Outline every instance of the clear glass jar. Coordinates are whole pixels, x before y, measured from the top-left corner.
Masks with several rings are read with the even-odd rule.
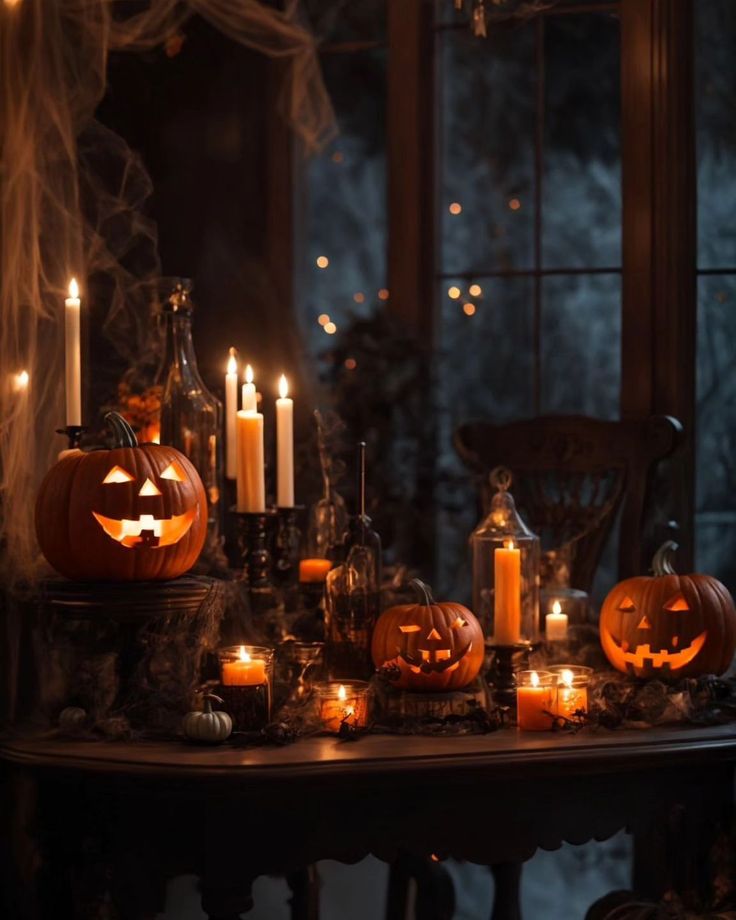
[[[192,282],[181,277],[161,281],[161,313],[165,326],[164,350],[156,381],[161,388],[160,443],[174,446],[189,458],[199,473],[204,484],[208,502],[208,550],[217,545],[223,524],[223,495],[222,404],[206,387],[199,373],[192,337],[192,316],[194,307],[191,298]]]
[[[370,685],[366,681],[343,681],[334,681],[315,683],[314,688],[319,708],[319,721],[323,731],[331,733],[339,733],[342,723],[351,728],[365,728],[368,722],[369,696]]]
[[[220,666],[220,683],[217,688],[217,695],[222,698],[225,710],[231,715],[235,731],[258,731],[265,727],[271,719],[273,692],[274,650],[268,647],[245,645],[220,648],[217,653]]]
[[[491,475],[491,481],[497,490],[492,498],[489,513],[470,535],[473,587],[473,611],[481,623],[486,637],[499,644],[512,644],[536,641],[539,633],[539,588],[540,538],[531,531],[517,512],[513,497],[508,490],[511,480],[510,472],[496,470]],[[510,609],[514,606],[517,591],[519,599],[518,609]],[[499,599],[504,609],[496,609]],[[502,576],[503,586],[497,578],[498,574]]]

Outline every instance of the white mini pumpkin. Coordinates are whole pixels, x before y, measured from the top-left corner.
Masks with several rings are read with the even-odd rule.
[[[204,699],[204,710],[190,712],[183,719],[183,729],[185,736],[191,740],[208,744],[219,744],[228,738],[232,731],[232,719],[228,713],[221,711],[212,711],[211,699],[223,703],[221,698],[213,694],[205,694]]]

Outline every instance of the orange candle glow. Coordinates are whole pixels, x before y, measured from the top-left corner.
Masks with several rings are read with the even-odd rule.
[[[317,583],[325,581],[328,573],[332,567],[332,561],[327,559],[319,558],[301,559],[299,566],[299,581],[305,583]]]
[[[323,730],[332,733],[339,733],[342,722],[352,727],[365,727],[367,720],[367,685],[361,688],[348,684],[347,687],[341,683],[335,692],[333,686],[325,685],[321,688],[320,717]]]
[[[265,664],[263,660],[251,658],[244,646],[240,646],[240,658],[232,661],[222,661],[221,681],[224,686],[254,686],[267,683]]]
[[[571,669],[563,668],[559,673],[559,682],[557,692],[556,707],[555,711],[557,715],[572,718],[577,710],[588,711],[588,695],[587,686],[579,680]]]
[[[528,731],[549,731],[552,726],[556,691],[554,675],[544,672],[523,672],[519,676],[522,681],[517,688],[517,722],[520,729]]]
[[[513,540],[507,540],[502,548],[494,550],[494,578],[495,592],[494,615],[494,642],[501,645],[512,645],[518,643],[521,638],[521,560],[519,548],[514,546]]]

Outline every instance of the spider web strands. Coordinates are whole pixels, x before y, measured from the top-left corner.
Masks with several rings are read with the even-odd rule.
[[[163,0],[150,4],[125,4],[115,0],[19,0],[0,2],[0,375],[0,544],[7,583],[17,584],[35,574],[39,559],[32,512],[37,486],[61,445],[52,433],[64,420],[64,300],[71,275],[80,279],[84,328],[86,279],[102,280],[108,298],[102,330],[123,356],[129,359],[146,348],[150,340],[151,284],[160,273],[155,225],[141,211],[152,190],[144,165],[123,140],[93,118],[106,89],[109,52],[150,50],[169,41],[192,15],[198,14],[234,41],[285,63],[280,108],[308,151],[319,149],[335,132],[332,107],[323,85],[313,36],[300,24],[298,6],[293,2],[283,11],[254,0]],[[22,390],[12,384],[24,370],[29,382]],[[144,253],[131,270],[131,247]]]

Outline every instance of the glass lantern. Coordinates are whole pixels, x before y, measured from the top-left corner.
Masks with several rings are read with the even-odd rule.
[[[539,586],[540,540],[528,527],[516,510],[514,499],[508,490],[511,483],[511,475],[508,470],[498,469],[491,474],[491,484],[497,490],[492,498],[488,515],[474,530],[470,538],[473,584],[473,610],[480,621],[487,639],[496,644],[511,645],[536,641],[539,631]]]

